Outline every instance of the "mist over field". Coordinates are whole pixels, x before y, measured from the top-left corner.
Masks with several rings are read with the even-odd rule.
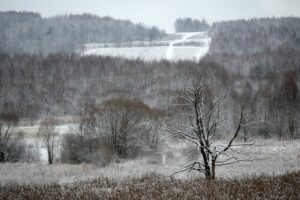
[[[38,2],[34,1],[2,0],[0,7],[0,199],[299,199],[300,169],[300,89],[300,2],[293,0],[256,0],[249,3],[241,0],[217,1],[153,1],[149,2],[133,0],[125,1],[51,1]]]

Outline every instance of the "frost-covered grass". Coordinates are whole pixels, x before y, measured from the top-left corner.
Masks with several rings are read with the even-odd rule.
[[[188,143],[177,141],[167,141],[157,154],[145,156],[132,160],[118,160],[103,167],[99,167],[89,164],[72,165],[68,164],[55,164],[50,166],[46,164],[36,163],[8,163],[0,164],[0,199],[106,199],[220,199],[300,199],[300,141],[289,141],[263,140],[257,139],[254,145],[241,147],[239,150],[250,155],[254,161],[240,163],[230,166],[217,168],[217,180],[207,181],[200,175],[196,173],[183,173],[171,178],[171,174],[198,156],[190,147]],[[222,144],[226,142],[221,140],[217,142]]]
[[[19,183],[72,183],[78,181],[84,181],[99,177],[109,178],[111,180],[122,180],[131,177],[141,177],[149,173],[154,172],[161,174],[165,176],[170,176],[170,175],[198,157],[197,151],[193,151],[188,143],[180,143],[170,142],[165,144],[159,153],[138,158],[131,160],[118,160],[109,164],[104,167],[100,167],[89,164],[72,165],[68,164],[55,164],[50,166],[45,163],[8,163],[0,164],[0,183],[16,182]],[[249,175],[257,175],[261,174],[276,175],[284,174],[289,171],[300,171],[300,140],[292,141],[262,140],[256,140],[252,146],[239,147],[241,151],[248,154],[253,161],[238,163],[234,165],[225,166],[217,168],[217,177],[226,178],[240,178]],[[186,173],[178,174],[177,178],[186,179],[193,177],[202,177],[202,175],[195,173]],[[219,142],[224,144],[224,141]]]
[[[240,151],[247,153],[253,161],[249,162],[242,162],[235,165],[228,166],[222,167],[217,171],[217,174],[223,177],[229,178],[233,176],[242,176],[246,174],[255,175],[262,173],[265,174],[273,174],[277,175],[286,173],[288,171],[300,170],[300,140],[293,141],[289,141],[265,140],[262,139],[254,141],[254,144],[249,146],[239,147]]]
[[[199,199],[286,199],[295,200],[300,198],[300,172],[293,172],[278,176],[268,176],[264,175],[251,177],[246,177],[243,179],[234,179],[228,180],[220,179],[213,181],[208,181],[203,179],[179,180],[175,180],[165,176],[152,173],[139,178],[129,178],[119,181],[102,178],[95,179],[88,181],[71,184],[56,184],[36,185],[32,184],[28,185],[6,184],[0,186],[0,199],[30,199],[34,200],[45,199],[63,199],[67,200],[72,199],[116,199],[120,200],[124,199],[128,200],[143,199],[178,199],[182,200]]]

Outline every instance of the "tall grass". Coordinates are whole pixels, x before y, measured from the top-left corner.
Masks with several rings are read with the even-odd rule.
[[[42,185],[38,185],[30,184],[26,185],[14,184],[2,184],[0,188],[0,199],[14,200],[17,199],[31,199],[35,200],[44,199],[63,199],[67,200],[72,199],[124,199],[128,200],[141,199],[178,199],[182,200],[189,199],[296,199],[300,199],[300,171],[287,173],[279,176],[267,176],[263,175],[254,177],[247,177],[240,179],[234,179],[228,180],[224,179],[220,179],[212,181],[207,181],[203,179],[185,180],[173,180],[168,177],[156,174],[149,174],[140,178],[129,178],[119,182],[111,180],[107,178],[100,178],[89,181],[71,184],[61,185],[55,183]]]

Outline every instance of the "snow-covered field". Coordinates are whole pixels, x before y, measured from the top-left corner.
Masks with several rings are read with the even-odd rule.
[[[176,40],[158,41],[148,42],[144,44],[146,46],[141,46],[121,47],[111,47],[114,45],[109,45],[106,48],[104,44],[86,44],[86,47],[82,55],[96,55],[113,56],[129,58],[138,58],[150,61],[155,60],[167,59],[173,61],[186,59],[193,60],[198,60],[208,52],[211,40],[208,36],[207,32],[193,32],[191,33],[180,33],[181,39]]]
[[[18,126],[14,128],[14,132],[18,132],[21,131],[25,133],[26,135],[26,137],[32,137],[36,136],[36,132],[37,133],[39,128],[39,124],[34,124],[36,125],[28,126]],[[74,126],[76,124],[72,123],[66,123],[68,124],[64,124],[55,126],[55,129],[59,134],[63,134],[69,131],[69,128]]]
[[[73,165],[65,164],[55,164],[51,166],[44,163],[6,163],[0,165],[0,183],[14,182],[23,183],[46,183],[50,182],[69,183],[76,181],[91,179],[98,177],[106,177],[112,179],[121,179],[129,177],[139,177],[151,172],[157,172],[168,176],[190,162],[194,157],[188,149],[188,144],[174,145],[168,144],[169,151],[153,156],[147,156],[131,160],[119,160],[119,162],[114,162],[104,167],[99,167],[88,164]],[[239,177],[243,177],[247,175],[262,174],[274,175],[283,174],[289,171],[293,171],[300,170],[300,141],[257,140],[257,139],[252,146],[247,146],[243,147],[243,152],[248,153],[254,161],[237,163],[237,164],[217,168],[217,177],[230,178]],[[179,175],[180,178],[187,178],[196,177],[200,174],[187,172]]]

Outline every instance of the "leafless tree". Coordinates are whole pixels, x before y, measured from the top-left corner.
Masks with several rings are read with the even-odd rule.
[[[296,127],[297,125],[296,120],[297,108],[299,104],[298,103],[298,93],[299,93],[297,85],[297,79],[298,77],[291,72],[286,72],[283,77],[283,79],[281,85],[281,91],[283,106],[287,120],[288,130],[291,139],[295,139],[296,137]]]
[[[0,113],[0,162],[4,162],[7,161],[8,158],[11,153],[14,146],[14,144],[12,140],[12,132],[14,127],[17,123],[19,120],[18,116],[16,114],[12,113]]]
[[[156,121],[153,120],[153,122],[149,124],[146,130],[147,130],[148,134],[148,139],[151,150],[152,149],[156,150],[158,146],[158,142],[159,143],[161,138],[160,137],[160,133],[162,125],[163,124],[159,121],[158,120]]]
[[[80,109],[79,112],[78,124],[69,127],[69,134],[64,134],[62,141],[63,145],[61,149],[61,158],[63,162],[79,163],[84,162],[95,162],[97,159],[95,154],[99,151],[100,146],[99,141],[99,134],[96,129],[96,107],[94,101],[87,99],[85,99],[79,106]]]
[[[227,109],[223,105],[226,96],[216,97],[208,86],[205,75],[199,75],[188,80],[184,87],[183,91],[178,94],[179,104],[178,104],[182,109],[182,113],[187,122],[183,124],[179,124],[177,129],[169,130],[169,132],[178,134],[186,140],[195,145],[199,151],[202,159],[196,161],[183,168],[183,169],[175,173],[191,170],[195,170],[204,174],[207,179],[215,179],[216,175],[216,167],[232,164],[247,160],[243,154],[237,151],[234,147],[239,146],[233,142],[237,138],[246,122],[247,115],[243,106],[241,108],[239,114],[234,118],[238,118],[235,126],[227,144],[218,144],[216,141],[217,135],[229,129],[223,126],[229,126],[228,123],[229,118],[227,113],[223,112]],[[236,155],[242,155],[243,159]]]
[[[55,158],[55,154],[57,143],[56,138],[58,134],[58,132],[55,127],[57,124],[56,120],[53,118],[46,118],[41,122],[39,130],[39,133],[42,138],[45,145],[46,145],[48,158],[48,162],[50,165],[53,164],[54,158]]]

